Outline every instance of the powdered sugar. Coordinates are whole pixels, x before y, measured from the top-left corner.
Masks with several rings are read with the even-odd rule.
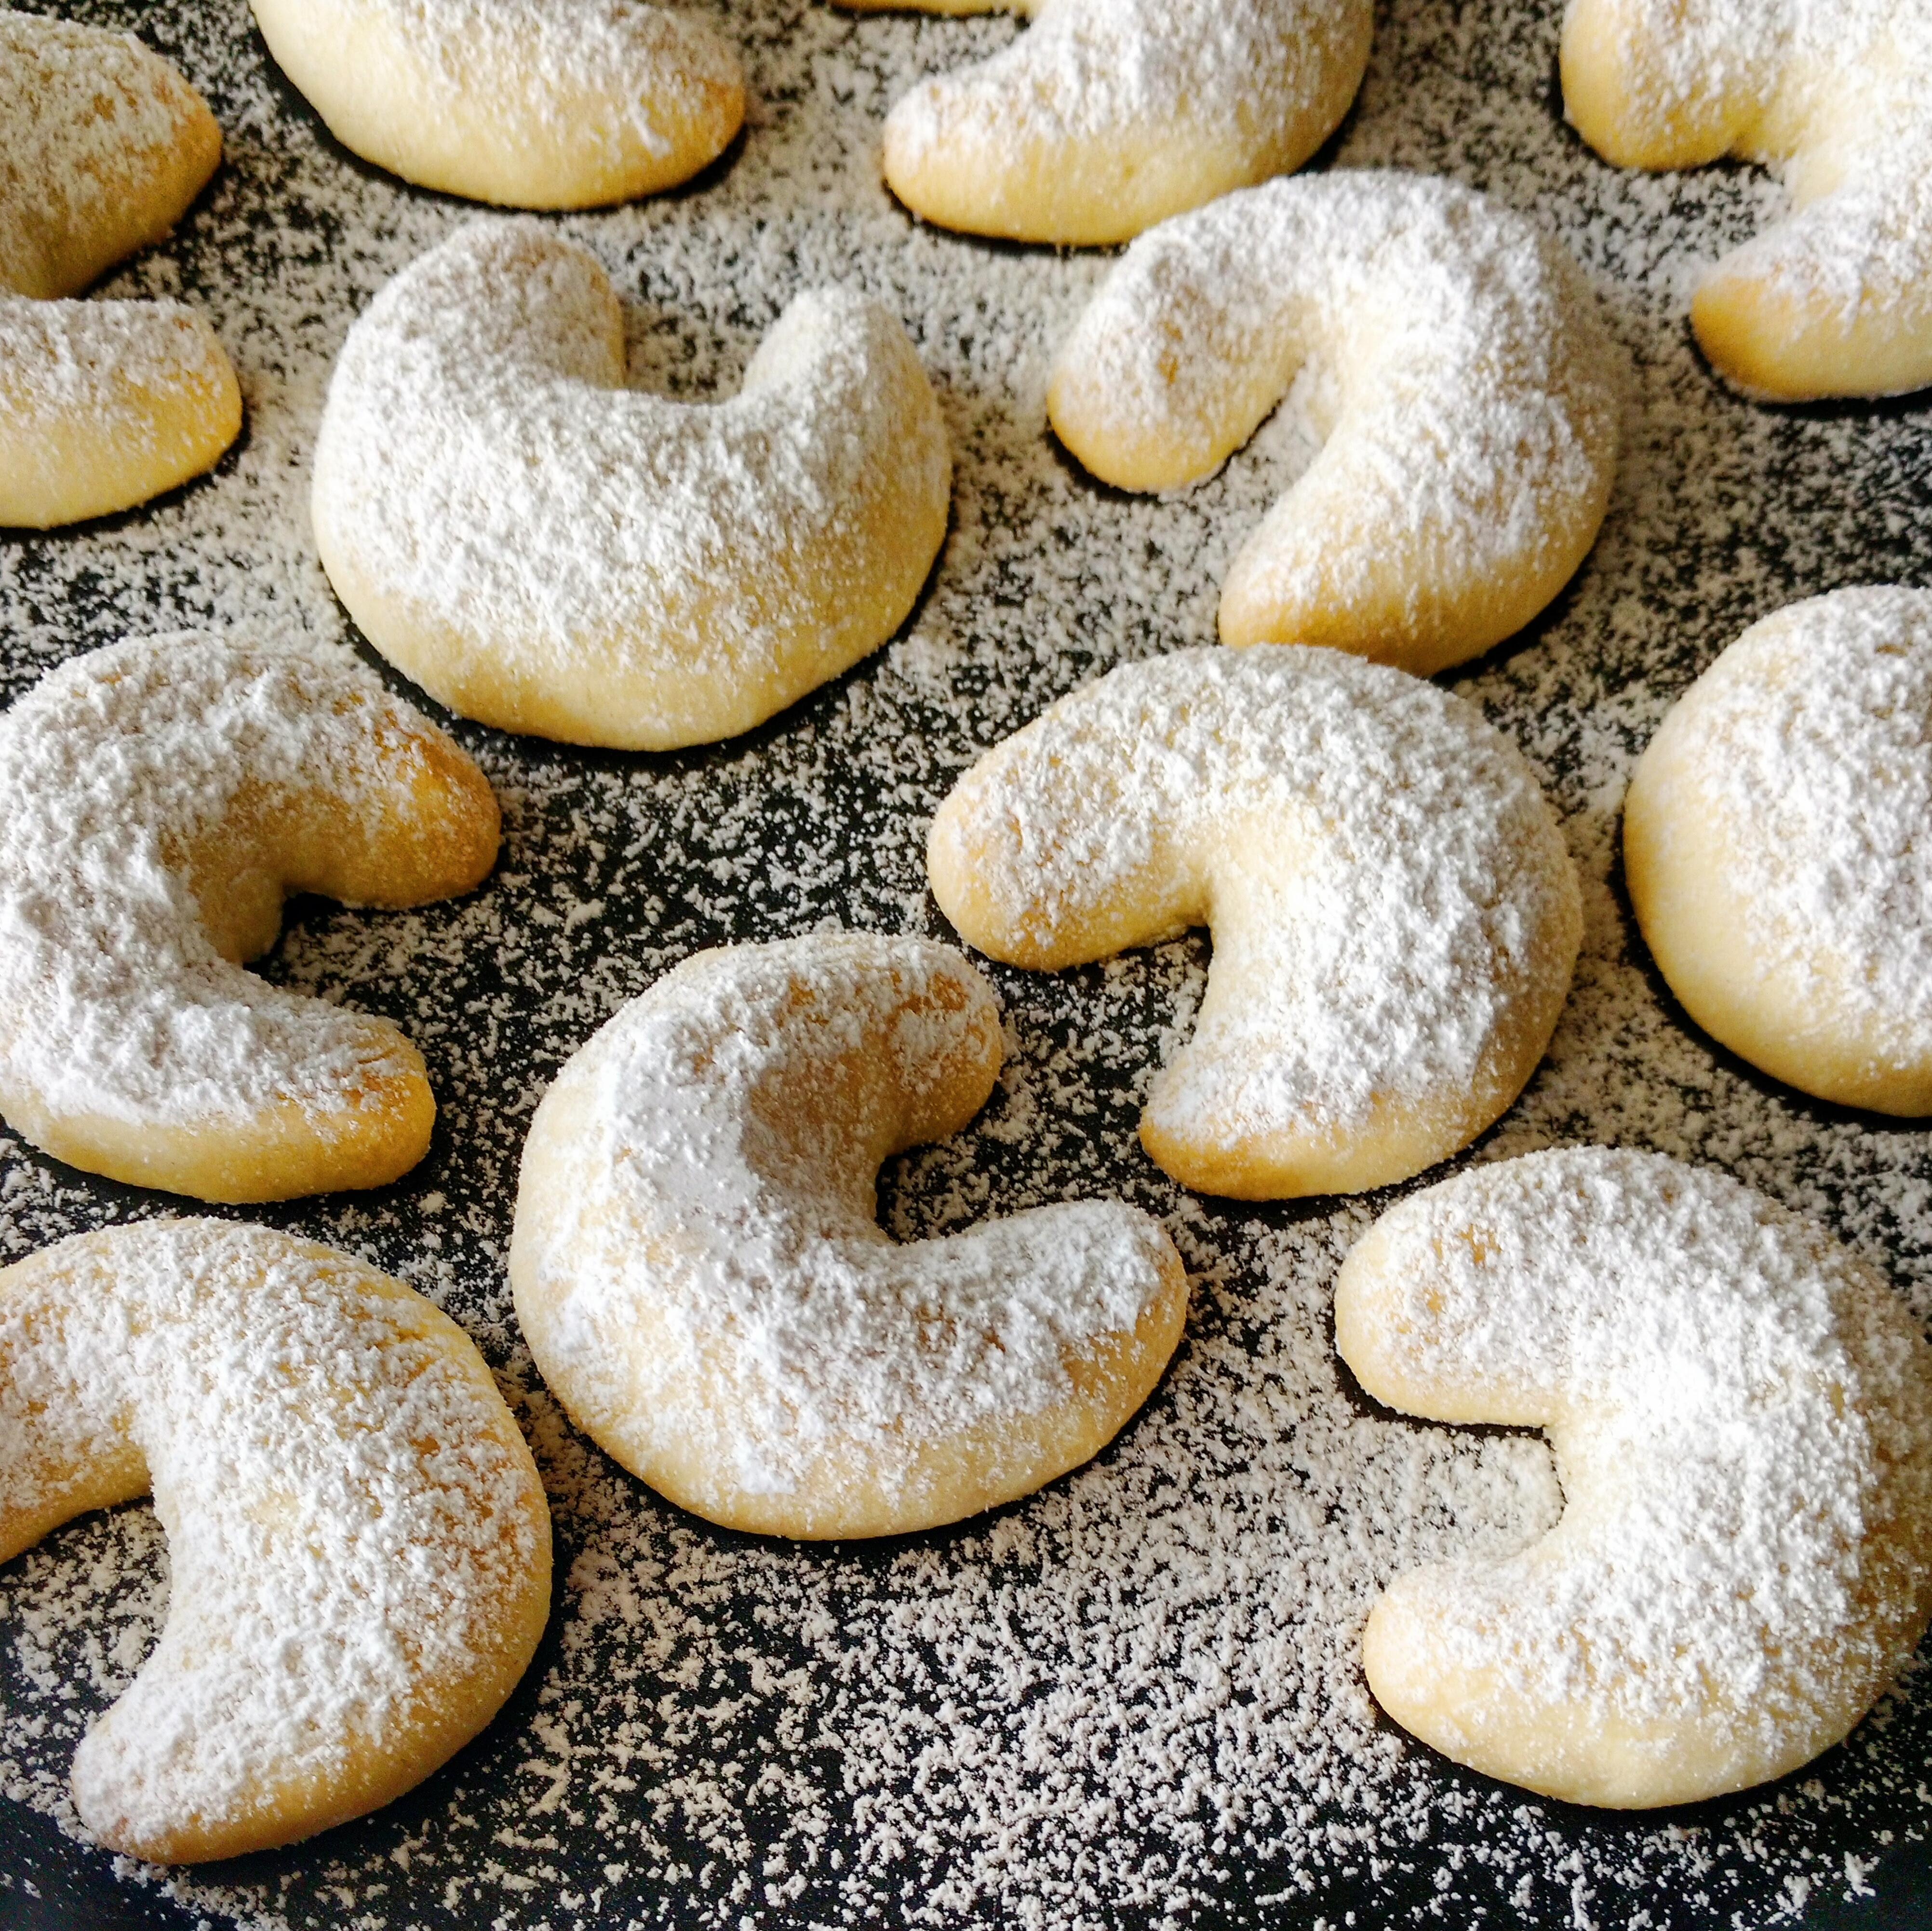
[[[81,1812],[117,1842],[151,1844],[250,1826],[291,1798],[328,1811],[370,1782],[378,1793],[439,1721],[426,1706],[453,1698],[507,1646],[500,1623],[548,1567],[547,1524],[530,1509],[534,1476],[482,1368],[431,1309],[345,1258],[265,1230],[194,1221],[119,1230],[83,1249],[56,1249],[0,1288],[0,1521],[27,1533],[117,1470],[136,1493],[144,1464],[170,1539],[172,1589],[166,1627],[130,1686],[81,1746],[74,1771]]]

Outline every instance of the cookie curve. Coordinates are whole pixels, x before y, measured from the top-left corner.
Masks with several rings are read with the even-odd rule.
[[[888,1240],[872,1218],[875,1170],[890,1153],[960,1129],[991,1092],[1002,1052],[998,1009],[984,981],[955,950],[928,940],[826,934],[694,954],[616,1015],[568,1063],[542,1101],[525,1147],[508,1269],[520,1324],[540,1370],[574,1422],[624,1467],[681,1507],[736,1530],[813,1541],[902,1533],[958,1520],[1028,1494],[1092,1458],[1144,1402],[1180,1341],[1188,1291],[1179,1258],[1156,1222],[1115,1202],[1042,1208],[904,1247]]]
[[[1136,0],[1025,0],[1008,8],[1034,23],[1015,45],[983,62],[925,81],[892,107],[883,133],[885,183],[915,215],[941,227],[1027,242],[1094,246],[1124,242],[1159,220],[1304,164],[1346,115],[1366,71],[1374,21],[1367,0],[1244,0],[1252,14],[1239,50],[1214,44],[1228,36],[1226,11]],[[1000,5],[921,0],[922,10],[948,15],[995,11]],[[878,11],[884,0],[837,0],[854,11]]]
[[[1457,1761],[1558,1800],[1622,1809],[1696,1801],[1786,1774],[1846,1735],[1911,1656],[1932,1610],[1932,1352],[1890,1287],[1816,1227],[1725,1176],[1655,1155],[1594,1147],[1545,1152],[1469,1170],[1392,1208],[1346,1258],[1336,1284],[1336,1348],[1371,1397],[1428,1420],[1542,1428],[1551,1439],[1566,1494],[1565,1513],[1546,1536],[1502,1559],[1452,1557],[1398,1575],[1370,1612],[1362,1651],[1372,1692],[1394,1719]],[[1659,1320],[1697,1359],[1660,1361],[1647,1329],[1627,1359],[1587,1358],[1570,1376],[1519,1359],[1610,1278],[1648,1272]],[[1556,1292],[1522,1251],[1579,1257]],[[1580,1243],[1628,1225],[1630,1251],[1612,1259]],[[1726,1559],[1753,1531],[1771,1548],[1756,1569]],[[1703,1418],[1720,1452],[1701,1457],[1691,1425]],[[1779,1422],[1803,1441],[1797,1460],[1772,1438]],[[1470,1285],[1490,1269],[1514,1274],[1486,1292]],[[1756,1454],[1736,1449],[1756,1412]],[[1673,1567],[1665,1557],[1694,1545],[1697,1561]],[[1664,1556],[1640,1539],[1664,1526]]]
[[[381,1806],[422,1780],[487,1725],[525,1672],[548,1618],[550,1578],[550,1511],[529,1449],[476,1347],[452,1320],[403,1284],[321,1244],[232,1221],[148,1221],[71,1237],[0,1272],[0,1428],[12,1446],[0,1474],[0,1552],[10,1557],[79,1513],[148,1493],[150,1480],[170,1542],[172,1581],[166,1624],[128,1691],[92,1725],[75,1754],[73,1791],[83,1824],[110,1848],[159,1863],[226,1857],[293,1842]],[[334,1396],[320,1407],[292,1395],[286,1365],[303,1361]],[[333,1504],[346,1539],[319,1565],[314,1539]],[[385,1541],[406,1517],[416,1560],[398,1563]],[[310,1677],[289,1670],[294,1651],[308,1656]],[[421,1444],[437,1436],[433,1470]],[[192,1284],[170,1295],[163,1276]]]
[[[513,20],[463,0],[434,0],[412,20],[386,0],[250,0],[255,19],[276,62],[343,145],[364,159],[418,186],[507,208],[562,211],[616,205],[680,185],[728,149],[743,122],[746,96],[736,56],[710,30],[681,14],[650,5],[599,4],[593,11],[523,0]],[[499,71],[527,56],[538,71],[532,77]]]
[[[487,779],[453,742],[343,654],[187,632],[104,647],[58,668],[0,718],[0,767],[8,779],[0,817],[0,982],[8,988],[0,1047],[0,1111],[35,1145],[87,1171],[207,1200],[248,1202],[386,1183],[414,1165],[427,1149],[435,1110],[422,1056],[392,1023],[281,991],[241,969],[274,943],[286,891],[316,888],[357,903],[402,907],[471,890],[494,863],[500,821]]]
[[[1154,1162],[1184,1185],[1232,1198],[1265,1199],[1364,1190],[1409,1176],[1464,1146],[1507,1110],[1540,1061],[1565,1001],[1582,929],[1575,870],[1540,787],[1520,755],[1463,701],[1400,671],[1334,650],[1264,644],[1240,653],[1208,646],[1118,667],[993,748],[960,778],[934,817],[928,840],[928,878],[937,903],[964,939],[990,956],[1034,970],[1058,970],[1208,923],[1216,949],[1192,1036],[1156,1078],[1142,1120],[1142,1142]],[[1348,790],[1350,755],[1401,774],[1401,784]],[[1365,970],[1342,933],[1387,938],[1385,967]]]
[[[950,446],[933,390],[898,319],[870,299],[836,287],[796,296],[762,341],[736,398],[689,404],[624,389],[620,309],[595,257],[531,222],[497,222],[465,229],[395,277],[353,327],[331,380],[316,449],[310,510],[319,549],[336,591],[375,647],[442,702],[500,728],[625,749],[664,749],[718,740],[758,725],[885,643],[912,610],[945,539],[952,492]],[[586,545],[585,504],[595,503],[604,540]]]
[[[1569,0],[1559,56],[1567,114],[1588,143],[1614,164],[1652,169],[1700,166],[1729,155],[1787,170],[1794,210],[1706,269],[1691,298],[1691,327],[1708,360],[1722,379],[1750,398],[1774,403],[1907,394],[1932,383],[1932,221],[1917,188],[1932,162],[1932,122],[1923,105],[1932,80],[1932,22],[1854,0],[1807,14],[1785,4],[1717,14],[1706,4],[1684,10],[1666,26],[1648,17],[1648,0]]]
[[[1205,478],[1246,443],[1304,369],[1315,380],[1322,449],[1245,539],[1223,578],[1217,621],[1222,641],[1325,644],[1430,676],[1492,647],[1528,624],[1576,573],[1594,545],[1610,500],[1619,452],[1627,365],[1576,264],[1524,216],[1460,184],[1394,170],[1339,170],[1250,188],[1151,229],[1129,247],[1057,352],[1047,398],[1050,423],[1072,455],[1100,480],[1135,491],[1173,489]]]
[[[48,529],[131,508],[210,469],[240,432],[243,404],[234,368],[206,320],[177,302],[82,302],[70,300],[116,262],[165,238],[219,165],[222,137],[210,110],[172,65],[130,36],[22,14],[0,16],[0,71],[11,72],[12,98],[0,84],[0,127],[18,116],[15,138],[26,149],[11,193],[0,201],[0,527]],[[64,112],[60,67],[44,68],[45,55],[86,53],[91,83],[84,104]],[[129,122],[122,152],[100,152],[101,103]],[[42,184],[30,197],[28,176]]]

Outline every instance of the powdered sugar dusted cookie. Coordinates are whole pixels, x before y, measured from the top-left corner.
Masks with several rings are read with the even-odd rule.
[[[622,1464],[680,1505],[734,1528],[813,1539],[888,1534],[948,1522],[1028,1493],[1096,1453],[1147,1398],[1180,1336],[1187,1293],[1180,1260],[1156,1222],[1114,1202],[1057,1206],[900,1246],[874,1220],[876,1170],[892,1153],[962,1128],[992,1092],[1002,1053],[999,1017],[988,987],[956,950],[922,939],[824,935],[698,954],[619,1012],[565,1068],[538,1109],[524,1152],[509,1271],[522,1331],[546,1380],[579,1425]]]
[[[1192,1038],[1156,1081],[1140,1128],[1149,1155],[1184,1185],[1246,1199],[1360,1190],[1407,1177],[1465,1146],[1509,1106],[1545,1050],[1567,994],[1582,929],[1577,885],[1562,836],[1528,765],[1472,705],[1406,674],[1331,651],[1262,645],[1249,652],[1192,650],[1121,668],[1066,698],[971,767],[938,811],[928,843],[933,893],[964,938],[1000,959],[1052,971],[1209,923],[1215,953]]]
[[[0,719],[0,1113],[38,1147],[88,1170],[213,1200],[256,1200],[386,1182],[413,1166],[427,1147],[434,1109],[420,1056],[391,1023],[285,992],[240,969],[274,942],[285,894],[314,890],[356,904],[404,906],[470,889],[488,871],[497,848],[498,811],[487,781],[458,746],[347,656],[192,633],[131,641],[91,653],[54,671]]]
[[[910,610],[944,536],[951,485],[948,440],[932,392],[901,323],[878,304],[836,288],[798,296],[761,344],[735,400],[702,407],[627,390],[620,307],[601,267],[584,251],[531,223],[477,225],[423,257],[390,284],[353,328],[332,380],[317,448],[312,509],[320,554],[337,591],[376,647],[446,704],[490,724],[578,743],[664,749],[745,731],[844,669],[889,638]]]
[[[620,202],[677,185],[714,160],[732,140],[744,116],[744,91],[736,57],[716,36],[690,18],[634,0],[250,0],[257,22],[274,58],[344,145],[369,161],[423,187],[515,208],[576,208]]]
[[[1336,1345],[1372,1396],[1434,1419],[1544,1428],[1555,1451],[1566,1506],[1555,1529],[1508,1559],[1456,1558],[1399,1575],[1370,1615],[1363,1650],[1370,1688],[1390,1716],[1452,1758],[1565,1801],[1629,1807],[1694,1801],[1784,1774],[1844,1737],[1912,1655],[1932,1608],[1932,1357],[1908,1311],[1886,1284],[1817,1229],[1727,1178],[1655,1155],[1594,1149],[1546,1153],[1462,1173],[1394,1207],[1348,1257],[1336,1287]]]
[[[1330,644],[1427,675],[1479,653],[1522,627],[1566,584],[1594,542],[1609,497],[1617,454],[1624,359],[1602,327],[1593,297],[1566,254],[1522,216],[1454,182],[1393,173],[1340,172],[1268,184],[1160,225],[1129,248],[1059,352],[1048,400],[1052,425],[1076,458],[1102,481],[1134,490],[1168,489],[1205,477],[1244,443],[1300,377],[1328,438],[1312,464],[1242,545],[1222,587],[1219,626],[1224,641]]]
[[[1566,109],[1586,140],[1614,164],[1652,169],[1693,167],[1732,154],[1784,169],[1794,212],[1709,270],[1694,296],[1690,315],[1699,341],[1718,371],[1744,389],[1777,400],[1900,392],[1932,380],[1932,11],[1915,0],[1572,0],[1564,20],[1562,67]]]
[[[1371,0],[1008,0],[1034,23],[1010,49],[965,71],[928,80],[895,105],[884,127],[884,173],[890,186],[916,213],[945,227],[1030,241],[1092,245],[1126,240],[1156,221],[1302,164],[1342,121],[1363,79],[1373,28]],[[988,11],[1001,0],[914,0],[934,12]],[[891,0],[840,0],[842,5],[874,8]]]
[[[1625,869],[1634,908],[1658,965],[1690,1017],[1722,1043],[1774,1077],[1826,1099],[1914,1117],[1932,1113],[1932,591],[1880,587],[1846,590],[1792,605],[1755,625],[1720,656],[1669,713],[1634,773],[1624,813]]]
[[[490,1720],[527,1666],[548,1612],[551,1551],[548,1508],[528,1449],[476,1349],[455,1324],[412,1290],[338,1252],[261,1228],[195,1220],[128,1227],[70,1239],[0,1272],[0,1560],[78,1514],[152,1491],[170,1543],[167,1617],[158,1642],[124,1695],[88,1729],[74,1761],[73,1797],[82,1823],[111,1848],[161,1863],[227,1857],[289,1842],[386,1803],[430,1773]]]
[[[173,68],[129,36],[16,13],[0,13],[0,524],[45,528],[131,506],[211,467],[239,431],[242,402],[232,368],[207,324],[178,303],[68,302],[117,260],[164,237],[207,180],[220,158],[220,134],[208,108]]]

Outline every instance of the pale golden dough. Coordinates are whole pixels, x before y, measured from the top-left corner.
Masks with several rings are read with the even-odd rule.
[[[1844,1737],[1910,1659],[1932,1609],[1932,1353],[1898,1296],[1822,1231],[1725,1176],[1652,1155],[1592,1148],[1546,1153],[1466,1172],[1393,1208],[1347,1257],[1336,1288],[1336,1347],[1374,1398],[1432,1419],[1545,1429],[1565,1498],[1556,1527],[1511,1556],[1460,1555],[1397,1575],[1372,1611],[1363,1639],[1369,1686],[1390,1716],[1458,1762],[1562,1800],[1624,1808],[1695,1802],[1788,1773]]]
[[[364,158],[419,185],[507,207],[576,209],[626,201],[677,185],[710,163],[730,144],[744,116],[745,93],[736,56],[695,20],[634,0],[250,0],[272,55],[343,143]]]
[[[1244,1199],[1361,1190],[1404,1179],[1466,1146],[1510,1104],[1546,1049],[1567,995],[1582,929],[1576,884],[1561,833],[1528,767],[1472,705],[1401,672],[1331,651],[1264,645],[1245,652],[1190,650],[1121,668],[1062,700],[967,771],[935,815],[927,851],[933,896],[964,938],[994,957],[1035,969],[1058,970],[1208,923],[1215,951],[1192,1038],[1154,1082],[1140,1128],[1149,1155],[1184,1185]]]
[[[1865,587],[1806,600],[1762,620],[1730,646],[1670,710],[1634,771],[1624,809],[1624,866],[1634,909],[1658,967],[1691,1018],[1726,1046],[1773,1077],[1826,1100],[1913,1118],[1932,1114],[1932,592]]]
[[[262,1228],[188,1220],[76,1236],[0,1272],[0,1561],[80,1513],[152,1492],[170,1545],[166,1623],[131,1686],[90,1728],[75,1755],[72,1794],[83,1824],[110,1849],[162,1863],[231,1857],[290,1842],[385,1804],[427,1776],[489,1722],[528,1666],[548,1614],[551,1557],[549,1510],[529,1451],[484,1363],[461,1329],[412,1290],[339,1252]]]
[[[888,185],[916,214],[947,228],[1034,242],[1089,245],[1123,242],[1166,217],[1301,166],[1340,124],[1358,89],[1373,32],[1371,0],[1019,0],[1008,10],[1030,16],[1033,23],[1012,48],[964,71],[926,80],[894,106],[884,125],[883,168]],[[1000,0],[915,0],[928,11],[954,14],[992,11]],[[871,11],[898,0],[840,0],[840,4]]]
[[[622,311],[607,275],[590,254],[530,221],[469,227],[398,275],[356,323],[332,378],[317,446],[311,509],[319,550],[334,587],[375,647],[446,704],[489,724],[578,743],[662,750],[748,730],[885,642],[910,611],[944,537],[952,480],[946,432],[928,381],[897,317],[846,288],[809,290],[793,300],[758,347],[736,398],[714,404],[685,404],[626,388]]]
[[[1731,154],[1783,169],[1792,193],[1793,212],[1707,271],[1692,300],[1691,319],[1700,344],[1718,371],[1746,392],[1777,401],[1905,392],[1932,382],[1932,12],[1917,0],[1572,0],[1564,20],[1561,67],[1566,110],[1585,140],[1613,164],[1650,169],[1693,168]]]
[[[734,1529],[814,1539],[898,1533],[952,1521],[1028,1494],[1098,1452],[1147,1398],[1181,1335],[1188,1291],[1180,1260],[1157,1222],[1117,1202],[1053,1206],[899,1246],[875,1222],[876,1170],[893,1153],[962,1129],[992,1092],[1002,1055],[1000,1017],[987,985],[956,951],[926,940],[835,934],[698,954],[621,1011],[567,1064],[540,1106],[525,1147],[509,1266],[518,1319],[537,1365],[577,1424],[627,1468],[682,1507]]]
[[[1101,480],[1130,490],[1168,490],[1206,477],[1244,443],[1298,380],[1327,438],[1315,461],[1245,540],[1224,579],[1218,617],[1223,641],[1328,644],[1427,676],[1481,653],[1526,625],[1571,578],[1597,537],[1615,475],[1626,365],[1575,264],[1521,215],[1454,182],[1394,172],[1340,170],[1267,184],[1161,224],[1130,246],[1059,350],[1048,396],[1052,425],[1076,458]]]
[[[124,256],[163,239],[204,185],[220,158],[220,134],[206,106],[170,65],[128,36],[28,15],[0,12],[0,525],[46,528],[130,507],[210,467],[239,431],[242,406],[232,367],[207,323],[178,303],[66,302]]]
[[[421,1056],[392,1023],[284,991],[240,969],[274,943],[285,895],[310,890],[364,905],[406,906],[468,890],[487,874],[496,853],[499,812],[486,779],[460,749],[347,656],[190,633],[103,648],[57,668],[0,719],[0,1113],[36,1146],[85,1170],[206,1200],[243,1202],[384,1184],[409,1170],[426,1150],[435,1110]]]

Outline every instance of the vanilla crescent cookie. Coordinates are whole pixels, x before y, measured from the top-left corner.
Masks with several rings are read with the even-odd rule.
[[[131,1225],[70,1239],[0,1272],[0,1561],[80,1513],[152,1492],[169,1542],[166,1621],[130,1686],[88,1729],[74,1757],[72,1795],[82,1824],[111,1849],[160,1863],[226,1857],[288,1843],[383,1805],[428,1776],[488,1722],[524,1672],[546,1623],[551,1579],[550,1519],[531,1455],[476,1348],[454,1323],[415,1292],[343,1254],[268,1230],[205,1220]]]
[[[899,321],[878,304],[838,288],[802,293],[784,311],[752,361],[739,397],[710,406],[626,390],[622,312],[604,271],[586,252],[528,222],[477,224],[418,260],[386,288],[352,330],[330,384],[316,453],[312,515],[322,559],[338,593],[375,647],[444,703],[485,723],[570,742],[654,750],[710,741],[748,729],[858,660],[890,637],[913,608],[945,533],[952,477],[946,434],[929,384]]]
[[[1300,377],[1327,440],[1313,463],[1243,544],[1222,585],[1218,623],[1223,641],[1330,644],[1427,675],[1480,653],[1526,625],[1568,581],[1593,544],[1610,496],[1618,446],[1624,358],[1606,332],[1584,278],[1560,247],[1513,210],[1454,182],[1397,173],[1340,171],[1267,184],[1160,225],[1127,250],[1059,351],[1048,397],[1052,425],[1076,458],[1101,480],[1130,490],[1168,489],[1205,477],[1244,443]]]
[[[1364,77],[1373,28],[1372,0],[914,0],[927,11],[957,14],[1007,7],[1033,22],[1016,44],[986,62],[926,82],[896,104],[885,122],[884,168],[888,185],[916,214],[948,228],[1032,242],[1095,245],[1126,240],[1156,221],[1303,164],[1342,121]],[[871,11],[900,0],[839,0],[839,4]]]
[[[1908,1310],[1886,1284],[1817,1228],[1728,1178],[1660,1156],[1590,1148],[1540,1154],[1467,1172],[1402,1201],[1350,1252],[1336,1284],[1336,1346],[1370,1395],[1408,1413],[1546,1430],[1564,1494],[1564,1513],[1549,1533],[1504,1559],[1461,1556],[1399,1575],[1372,1611],[1363,1640],[1369,1686],[1390,1716],[1460,1763],[1563,1800],[1628,1808],[1696,1801],[1785,1774],[1844,1737],[1911,1657],[1932,1607],[1932,1356]]]
[[[634,0],[250,0],[255,17],[273,56],[344,145],[364,158],[422,187],[520,209],[578,209],[628,200],[681,183],[722,153],[742,124],[746,98],[737,58],[715,35],[688,17]]]
[[[1846,589],[1787,607],[1754,626],[1725,651],[1670,710],[1635,769],[1624,809],[1624,866],[1632,905],[1658,967],[1690,1017],[1724,1044],[1772,1076],[1826,1100],[1912,1117],[1932,1114],[1932,592],[1899,587]]]
[[[518,1319],[538,1368],[578,1425],[626,1467],[683,1508],[736,1529],[814,1539],[896,1533],[950,1522],[1027,1494],[1097,1453],[1147,1398],[1180,1337],[1187,1296],[1182,1265],[1157,1222],[1117,1202],[1057,1205],[902,1246],[874,1221],[876,1170],[892,1153],[962,1128],[992,1091],[1001,1056],[1000,1020],[988,987],[956,950],[923,939],[833,934],[697,954],[620,1011],[566,1065],[539,1107],[524,1152],[509,1267]]]
[[[35,1146],[88,1172],[213,1200],[252,1201],[386,1182],[409,1170],[427,1149],[434,1110],[421,1056],[393,1023],[278,989],[241,969],[274,942],[285,895],[313,890],[355,904],[403,907],[469,890],[494,862],[499,814],[487,780],[458,747],[344,653],[184,632],[101,648],[58,668],[0,718],[0,1114]]]
[[[1612,164],[1649,169],[1685,169],[1732,155],[1784,169],[1793,212],[1707,271],[1694,297],[1690,317],[1699,342],[1717,371],[1744,391],[1777,401],[1902,392],[1932,383],[1932,12],[1917,0],[1571,0],[1564,23],[1561,71],[1567,112],[1586,140]]]
[[[1516,1097],[1545,1050],[1566,997],[1582,932],[1578,887],[1562,834],[1526,761],[1470,704],[1402,672],[1327,650],[1261,645],[1248,652],[1194,649],[1123,667],[1064,698],[976,763],[940,806],[929,834],[928,866],[933,895],[963,938],[998,959],[1054,971],[1208,923],[1214,953],[1192,1038],[1156,1079],[1140,1125],[1146,1151],[1174,1179],[1203,1191],[1251,1200],[1364,1189],[1402,1179],[1456,1152],[1493,1122]]]
[[[220,133],[206,105],[172,66],[128,35],[18,13],[0,12],[0,526],[50,527],[130,507],[211,467],[239,431],[242,407],[233,369],[208,324],[178,302],[68,301],[118,260],[164,237],[212,174],[220,157]]]

